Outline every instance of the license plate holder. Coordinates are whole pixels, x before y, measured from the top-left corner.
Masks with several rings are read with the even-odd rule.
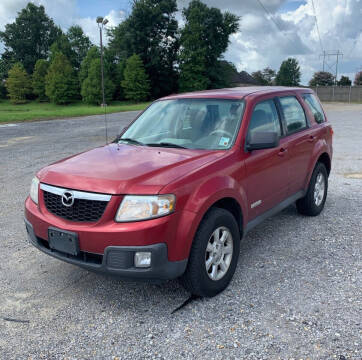
[[[79,245],[78,234],[76,233],[64,230],[60,230],[55,228],[48,228],[48,238],[49,246],[51,249],[75,256],[79,255]]]

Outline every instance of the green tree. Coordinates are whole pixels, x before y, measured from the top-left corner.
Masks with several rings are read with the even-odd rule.
[[[267,67],[260,71],[261,70],[251,73],[252,77],[256,80],[257,84],[260,85],[269,86],[274,84],[274,79],[275,81],[276,74],[275,70],[272,69],[268,67]]]
[[[79,80],[81,84],[82,84],[84,80],[88,77],[88,72],[91,64],[94,59],[99,59],[100,57],[100,52],[97,46],[92,46],[88,51],[86,55],[81,64],[79,72]]]
[[[151,85],[152,97],[158,97],[168,94],[176,90],[177,86],[177,73],[175,68],[175,64],[177,59],[178,43],[178,25],[175,16],[177,9],[176,0],[134,0],[131,13],[129,17],[119,25],[109,32],[109,50],[112,54],[116,62],[127,59],[134,54],[138,54],[145,65],[146,72],[150,80]]]
[[[7,90],[9,94],[10,100],[13,104],[17,104],[26,102],[26,96],[31,93],[31,82],[29,76],[23,66],[19,61],[18,63],[14,64],[12,68],[9,70],[8,77],[6,84]]]
[[[227,12],[223,13],[217,8],[211,8],[198,0],[192,0],[187,8],[183,8],[183,15],[185,22],[185,26],[181,31],[179,60],[180,72],[179,86],[181,91],[197,90],[215,87],[219,83],[220,69],[220,59],[228,47],[230,35],[237,31],[239,18],[232,14]]]
[[[335,81],[334,75],[329,72],[319,71],[320,72],[315,72],[312,78],[309,82],[309,86],[315,87],[316,86],[330,86],[334,84],[334,79]]]
[[[124,80],[124,72],[126,65],[126,61],[122,59],[115,67],[112,73],[112,78],[114,78],[115,84],[115,93],[114,95],[116,99],[123,100],[125,97],[123,89],[121,85],[123,80]]]
[[[44,101],[48,100],[48,99],[45,93],[45,78],[47,74],[49,65],[48,61],[47,61],[43,59],[39,59],[36,63],[34,69],[34,71],[32,77],[32,83],[33,93],[37,96],[39,101]]]
[[[48,72],[46,76],[46,94],[49,98],[51,102],[58,104],[64,104],[68,103],[72,101],[78,97],[78,81],[73,68],[72,68],[71,64],[65,55],[61,53],[57,53],[54,57],[49,67]]]
[[[352,82],[349,78],[348,76],[343,76],[343,74],[338,82],[337,82],[339,86],[351,86]]]
[[[25,8],[20,11],[14,23],[5,25],[5,31],[0,32],[0,40],[5,44],[5,50],[1,58],[8,62],[21,62],[28,73],[32,73],[36,61],[41,58],[47,58],[49,47],[58,37],[62,32],[46,14],[43,6],[37,6],[29,2]]]
[[[215,88],[223,88],[232,86],[233,82],[239,75],[237,70],[234,64],[225,60],[221,60],[220,62],[219,60],[217,65],[219,68],[218,74],[218,78],[215,78],[215,80],[213,86]]]
[[[276,79],[276,85],[287,86],[298,86],[300,82],[301,74],[300,68],[298,62],[295,58],[288,58],[287,60],[283,61],[278,72],[275,81]]]
[[[0,60],[0,99],[5,98],[6,98],[6,88],[5,84],[8,72],[8,65],[1,57]]]
[[[80,69],[79,68],[83,60],[86,56],[88,52],[92,45],[92,44],[88,36],[85,35],[81,27],[77,25],[74,25],[69,28],[66,35],[72,49],[74,53],[75,65],[76,69]]]
[[[90,104],[102,104],[102,98],[101,75],[101,63],[99,58],[93,59],[90,65],[87,78],[83,81],[82,86],[81,93],[83,101]],[[104,82],[105,96],[105,100],[107,104],[112,99],[114,90],[114,85],[112,81],[107,77],[105,77]]]
[[[143,64],[141,58],[135,54],[128,59],[127,58],[126,66],[124,72],[124,79],[121,84],[124,91],[125,97],[130,100],[137,101],[145,101],[149,97],[150,91],[150,82],[147,75]]]
[[[355,76],[354,83],[354,85],[358,86],[362,85],[362,71],[358,72],[357,72]]]
[[[77,64],[76,59],[76,54],[74,50],[73,50],[70,42],[68,38],[65,34],[61,34],[57,39],[50,47],[50,54],[49,59],[51,63],[57,53],[61,53],[67,57],[67,58],[75,69]]]

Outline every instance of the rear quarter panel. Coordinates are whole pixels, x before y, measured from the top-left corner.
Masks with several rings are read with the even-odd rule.
[[[303,94],[310,93],[314,95],[318,100],[320,102],[318,97],[311,89],[299,91],[297,95],[302,103],[309,120],[310,126],[309,130],[311,135],[316,136],[317,139],[314,146],[312,154],[309,161],[308,170],[305,181],[304,186],[305,191],[308,188],[309,182],[315,166],[319,158],[323,153],[327,153],[332,163],[333,149],[332,142],[333,132],[331,124],[328,121],[327,115],[321,103],[320,104],[323,110],[326,121],[320,124],[315,121],[314,116],[308,105],[304,102],[303,98]]]

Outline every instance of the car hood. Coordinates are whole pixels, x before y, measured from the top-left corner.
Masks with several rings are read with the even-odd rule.
[[[37,175],[41,182],[52,185],[71,189],[110,194],[154,194],[159,192],[161,188],[180,177],[191,172],[209,162],[215,160],[223,155],[223,151],[198,150],[137,146],[122,144],[110,144],[61,160],[42,169]]]

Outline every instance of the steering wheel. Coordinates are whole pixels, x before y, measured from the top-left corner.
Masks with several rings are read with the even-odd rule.
[[[213,131],[208,135],[212,136],[210,135],[225,135],[231,139],[234,136],[231,133],[226,131],[226,130],[221,129],[217,129]]]

